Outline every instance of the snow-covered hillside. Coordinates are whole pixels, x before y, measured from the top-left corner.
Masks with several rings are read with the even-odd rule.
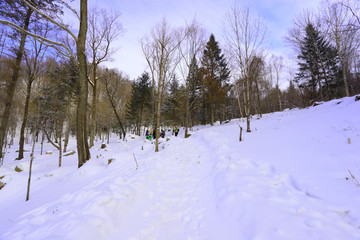
[[[166,240],[201,239],[220,240],[310,239],[319,240],[344,239],[351,240],[360,239],[360,189],[350,175],[349,169],[360,182],[360,102],[351,97],[324,103],[318,106],[300,110],[292,110],[264,115],[262,119],[252,121],[252,133],[243,133],[244,141],[239,142],[239,124],[245,127],[243,122],[236,120],[220,125],[195,127],[190,138],[185,139],[183,128],[177,138],[167,133],[169,140],[161,139],[160,153],[154,153],[154,145],[142,137],[128,137],[125,143],[114,138],[107,148],[100,150],[100,141],[91,149],[92,159],[81,168],[77,169],[76,155],[64,157],[62,168],[57,168],[58,152],[49,145],[46,150],[51,150],[52,154],[40,155],[40,146],[36,146],[30,200],[25,202],[26,187],[29,165],[29,152],[23,161],[14,161],[16,147],[12,147],[5,157],[4,164],[0,169],[0,177],[5,176],[1,181],[7,184],[0,191],[0,240],[11,240],[72,239],[76,240],[123,239],[162,239]],[[25,170],[19,173],[14,171],[16,164]],[[109,158],[114,160],[108,165]],[[137,168],[134,155],[138,164]]]

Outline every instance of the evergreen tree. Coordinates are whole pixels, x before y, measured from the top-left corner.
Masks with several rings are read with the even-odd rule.
[[[210,112],[209,111],[210,122],[212,125],[215,120],[215,114],[225,102],[225,98],[227,94],[228,90],[228,82],[230,74],[224,55],[221,51],[220,47],[213,34],[211,34],[210,38],[205,47],[201,63],[202,64],[203,82],[202,81],[204,115],[206,115],[206,108],[208,108]]]
[[[196,124],[199,121],[196,121],[198,116],[197,116],[200,104],[200,100],[201,82],[202,76],[195,55],[192,60],[189,68],[189,72],[186,80],[187,80],[189,88],[189,109],[191,124],[192,125]]]
[[[144,116],[146,115],[146,111],[150,112],[151,106],[151,93],[150,78],[148,73],[144,72],[133,84],[132,89],[131,99],[128,105],[127,115],[126,118],[128,119],[129,123],[133,124],[138,135],[140,135],[140,129],[144,122]]]
[[[306,34],[301,45],[301,52],[298,57],[299,61],[299,68],[295,80],[299,85],[300,87],[305,89],[309,95],[310,99],[316,100],[314,99],[324,100],[324,95],[326,94],[328,99],[334,98],[334,89],[338,85],[339,79],[339,59],[335,47],[330,44],[312,24],[308,24],[305,30]]]
[[[180,88],[179,83],[179,82],[176,75],[174,75],[171,80],[170,85],[168,91],[168,95],[164,103],[163,110],[162,108],[164,119],[165,119],[167,124],[169,125],[181,123],[182,119],[183,112],[182,105],[183,101],[182,96],[183,92],[182,85]]]

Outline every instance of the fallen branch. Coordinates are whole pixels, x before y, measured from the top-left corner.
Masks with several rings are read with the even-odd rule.
[[[133,154],[136,165],[136,171],[138,169],[138,165],[134,152]]]
[[[350,170],[348,170],[350,174],[350,175],[355,183],[356,186],[359,187],[360,187],[360,185],[358,181],[354,175],[352,174]]]

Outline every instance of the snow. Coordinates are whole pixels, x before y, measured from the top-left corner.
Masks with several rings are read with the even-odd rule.
[[[6,184],[0,191],[0,240],[78,239],[94,240],[127,239],[189,239],[257,239],[327,239],[360,239],[360,189],[350,176],[349,169],[360,182],[360,102],[350,97],[322,103],[318,106],[300,110],[296,109],[267,114],[260,119],[252,118],[251,133],[243,133],[243,141],[239,142],[239,123],[245,130],[245,123],[238,119],[227,123],[194,127],[191,137],[184,139],[184,128],[177,137],[167,135],[165,139],[160,139],[160,152],[154,153],[154,144],[142,137],[127,137],[127,141],[120,141],[114,136],[104,150],[99,140],[91,150],[92,159],[78,170],[76,154],[63,157],[62,167],[58,168],[58,152],[50,145],[45,146],[45,150],[53,153],[40,155],[40,146],[36,145],[30,196],[30,201],[25,201],[30,156],[28,151],[24,160],[16,161],[15,145],[8,150],[0,174]],[[69,151],[77,149],[73,138]],[[22,167],[23,172],[15,172],[15,166]],[[114,160],[108,165],[109,158]]]

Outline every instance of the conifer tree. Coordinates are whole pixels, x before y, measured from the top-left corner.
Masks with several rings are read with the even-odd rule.
[[[202,66],[203,80],[203,95],[204,93],[203,101],[204,107],[209,108],[210,125],[215,121],[215,114],[217,110],[220,110],[220,106],[224,104],[228,88],[228,82],[230,74],[224,55],[221,51],[220,47],[213,34],[211,34],[210,38],[206,45],[201,62]]]
[[[149,73],[145,72],[133,83],[132,90],[131,99],[128,105],[127,118],[130,124],[134,124],[137,134],[140,135],[140,129],[143,124],[144,120],[144,116],[146,112],[151,110],[151,97],[152,99],[151,93],[150,78]]]
[[[171,125],[175,123],[177,124],[181,122],[182,118],[182,111],[181,107],[182,107],[181,91],[181,87],[179,86],[179,82],[176,75],[173,75],[170,84],[168,91],[168,95],[164,103],[163,109],[164,115],[164,117],[168,124]]]
[[[338,82],[339,70],[339,60],[337,52],[334,46],[333,47],[310,22],[306,27],[305,31],[306,33],[301,45],[301,52],[298,57],[299,61],[299,68],[295,80],[301,88],[304,88],[309,94],[310,99],[315,100],[324,100],[326,94],[328,99],[332,99],[334,96],[333,91]]]
[[[202,77],[201,72],[199,67],[195,55],[192,60],[189,68],[189,72],[186,81],[188,82],[189,90],[189,109],[190,121],[191,125],[195,124],[196,116],[198,108],[199,110],[200,100],[201,81]]]

